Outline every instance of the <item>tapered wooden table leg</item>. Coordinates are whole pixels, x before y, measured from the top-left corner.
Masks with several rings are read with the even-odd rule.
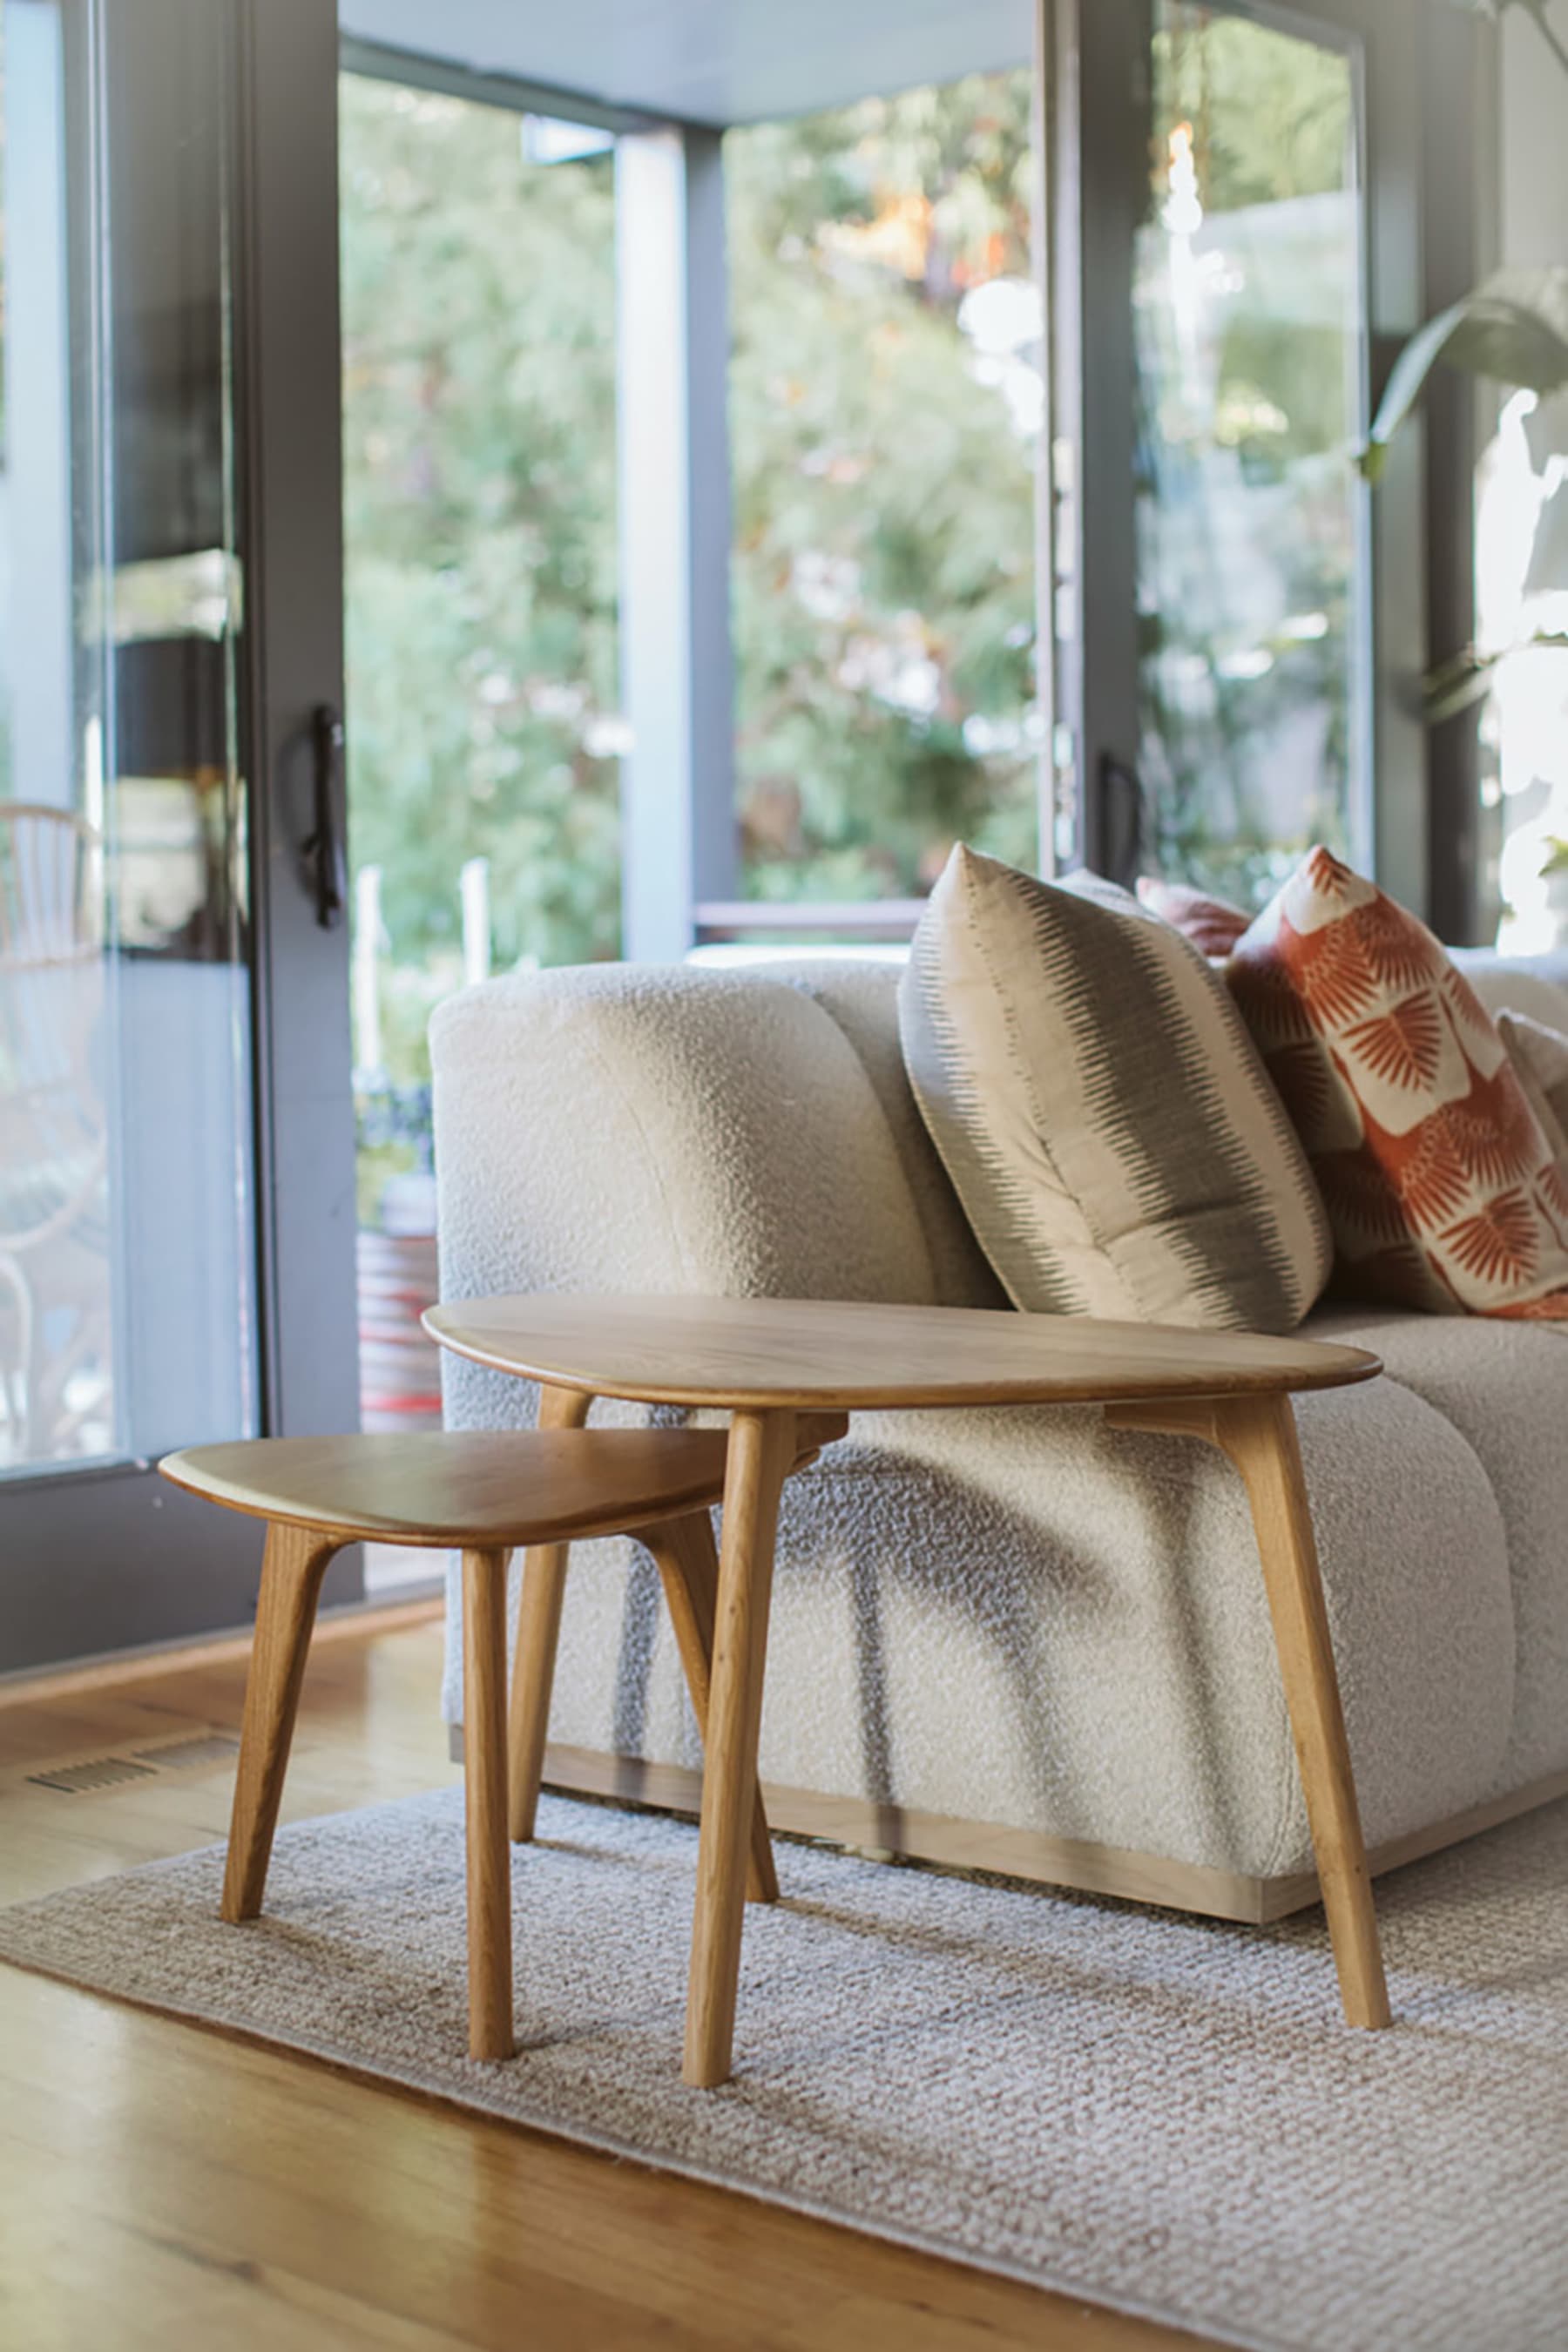
[[[781,1489],[794,1459],[794,1411],[744,1409],[734,1412],[728,1449],[683,2076],[693,2086],[710,2086],[726,2080],[730,2071],[744,1903],[746,1868],[756,1789],[756,1765],[774,1548]]]
[[[1214,1433],[1241,1472],[1249,1498],[1345,2015],[1352,2025],[1378,2029],[1390,2023],[1390,2008],[1352,1766],[1291,1402],[1283,1393],[1217,1404]]]
[[[719,1567],[710,1518],[706,1511],[637,1531],[637,1538],[649,1551],[658,1568],[699,1728],[707,1746]],[[759,1788],[753,1801],[746,1888],[747,1900],[771,1903],[778,1900],[778,1886],[764,1806]]]
[[[533,1838],[570,1550],[569,1543],[531,1546],[524,1554],[509,1724],[509,1822],[511,1840],[524,1843]],[[542,1431],[577,1428],[584,1424],[593,1399],[583,1392],[545,1385],[541,1391],[538,1425]]]
[[[463,1557],[463,1619],[468,1919],[470,2055],[477,2059],[503,2059],[513,2054],[510,1859],[506,1809],[506,1550],[465,1550]]]
[[[319,1594],[324,1573],[342,1539],[275,1520],[268,1525],[244,1707],[241,1739],[221,1906],[221,1918],[233,1923],[256,1916],[260,1909]]]

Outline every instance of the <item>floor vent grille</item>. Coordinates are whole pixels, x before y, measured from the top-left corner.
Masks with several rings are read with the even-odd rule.
[[[58,1767],[26,1776],[31,1784],[68,1794],[90,1793],[103,1789],[156,1776],[156,1768],[140,1763],[128,1758],[111,1756],[96,1759],[74,1765]]]
[[[27,1784],[67,1795],[91,1793],[138,1783],[171,1773],[226,1762],[237,1753],[239,1742],[234,1734],[216,1729],[207,1729],[147,1746],[128,1746],[122,1750],[38,1768],[25,1774]]]
[[[237,1754],[239,1743],[237,1738],[227,1732],[203,1733],[130,1751],[133,1761],[159,1771],[190,1769],[227,1760]]]

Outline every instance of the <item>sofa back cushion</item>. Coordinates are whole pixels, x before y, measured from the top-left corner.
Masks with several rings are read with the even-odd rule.
[[[761,970],[607,965],[505,977],[462,992],[437,1010],[431,1029],[443,1295],[531,1288],[697,1292],[964,1303],[951,1245],[939,1281],[931,1251],[945,1203],[918,1201],[892,1125],[858,1047],[788,962]],[[886,972],[879,990],[881,1032],[896,1055],[896,971]],[[879,990],[871,984],[861,1017],[875,1036]],[[932,1190],[917,1153],[914,1183]]]
[[[1331,1261],[1327,1225],[1300,1148],[1224,985],[1187,940],[1127,893],[1086,877],[1065,887],[1045,883],[958,846],[922,915],[900,995],[904,1056],[921,1111],[982,1245],[1014,1302],[1026,1309],[1228,1328],[1292,1329],[1321,1291]]]
[[[1462,971],[1487,1009],[1495,1016],[1504,1010],[1522,1013],[1549,1027],[1568,1033],[1568,956],[1505,957],[1491,950],[1447,948],[1450,961]]]
[[[1523,1013],[1504,1009],[1496,1015],[1498,1028],[1516,1076],[1559,1162],[1568,1156],[1568,1035]]]
[[[982,1251],[915,1100],[904,1063],[899,1028],[899,986],[908,956],[900,950],[862,958],[821,956],[766,967],[811,997],[831,1018],[855,1053],[884,1117],[922,1230],[929,1256],[934,1304],[1002,1308],[1009,1303],[999,1279]]]

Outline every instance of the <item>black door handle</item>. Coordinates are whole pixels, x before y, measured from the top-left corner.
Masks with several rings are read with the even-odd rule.
[[[342,916],[345,901],[344,853],[337,834],[334,810],[336,791],[344,745],[344,729],[342,718],[332,706],[322,702],[311,713],[311,733],[314,759],[314,829],[300,846],[315,903],[317,923],[323,929],[333,928]]]
[[[1100,865],[1103,875],[1130,889],[1141,866],[1143,849],[1143,795],[1141,781],[1134,769],[1113,752],[1106,751],[1100,758]]]

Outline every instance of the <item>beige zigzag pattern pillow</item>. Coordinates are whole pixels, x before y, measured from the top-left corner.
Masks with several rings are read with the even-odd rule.
[[[907,1070],[927,1125],[981,1244],[1016,1306],[1027,1310],[1278,1332],[1294,1328],[1322,1290],[1332,1257],[1327,1222],[1301,1147],[1226,989],[1191,944],[1128,894],[1090,876],[1049,885],[959,845],[924,909],[900,992],[900,1029]]]

